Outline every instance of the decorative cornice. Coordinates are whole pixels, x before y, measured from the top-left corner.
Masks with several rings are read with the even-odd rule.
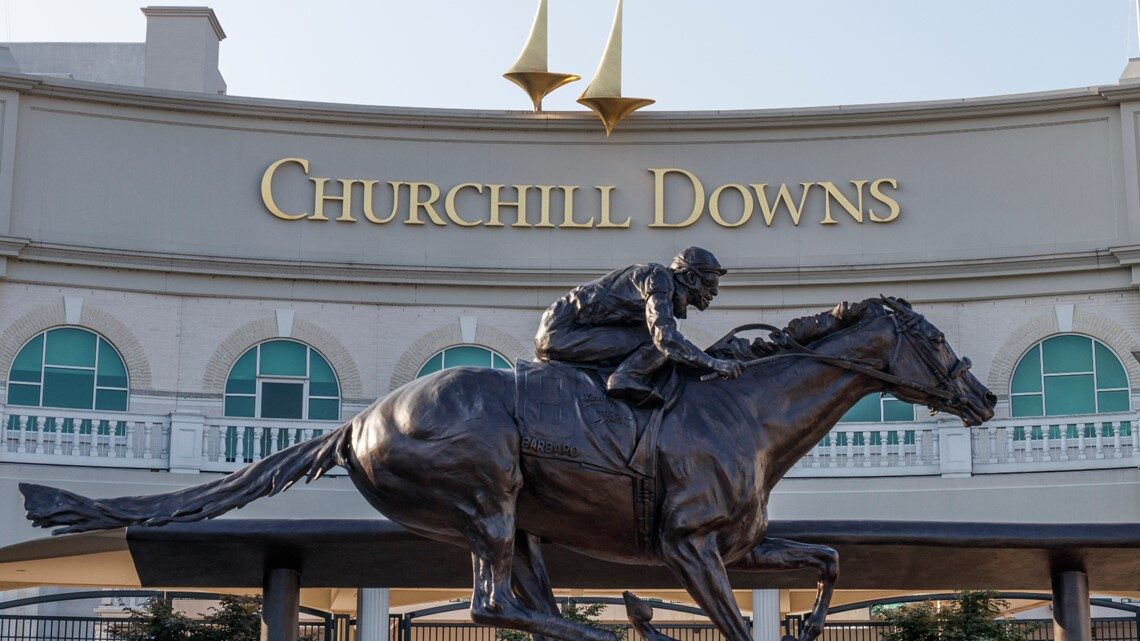
[[[100,84],[60,79],[47,79],[22,74],[0,73],[0,89],[13,89],[29,95],[114,105],[203,114],[395,127],[477,130],[553,131],[597,131],[594,116],[588,112],[539,112],[381,107],[226,96]],[[639,114],[623,125],[623,132],[695,131],[883,124],[1029,114],[1095,108],[1140,98],[1140,85],[1118,85],[992,97],[921,102],[758,110],[652,112]]]
[[[14,256],[20,262],[155,272],[282,280],[425,286],[483,286],[517,288],[567,287],[597,276],[600,269],[479,268],[421,267],[292,261],[188,255],[22,242],[18,252],[4,254],[4,239],[0,239],[0,255]],[[1118,270],[1140,261],[1140,245],[1100,251],[930,262],[907,262],[839,265],[734,267],[722,283],[722,289],[808,285],[891,283],[980,279]]]
[[[30,240],[25,238],[21,238],[4,236],[0,236],[0,257],[9,256],[18,256],[23,249],[29,244]]]
[[[1140,245],[1125,246],[1109,248],[1108,250],[1121,266],[1131,266],[1140,264]]]

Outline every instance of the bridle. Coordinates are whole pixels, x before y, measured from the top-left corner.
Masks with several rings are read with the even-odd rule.
[[[876,359],[860,359],[828,356],[814,351],[798,343],[781,328],[761,323],[742,325],[728,332],[717,344],[723,342],[741,332],[759,330],[771,331],[773,341],[788,351],[743,362],[742,367],[750,367],[782,358],[795,357],[805,357],[875,378],[897,387],[905,387],[927,395],[932,399],[929,405],[932,412],[960,405],[962,401],[960,395],[953,391],[953,382],[967,373],[973,365],[968,358],[961,358],[948,370],[938,361],[933,344],[936,340],[921,334],[915,329],[924,318],[916,312],[899,308],[886,301],[894,313],[888,316],[892,322],[897,336],[890,360],[885,364]],[[908,343],[938,381],[936,387],[902,378],[891,373],[900,356],[900,352],[903,341]],[[713,380],[719,374],[713,373],[701,377],[702,381]]]

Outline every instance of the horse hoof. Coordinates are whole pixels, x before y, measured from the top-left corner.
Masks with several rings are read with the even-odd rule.
[[[653,608],[630,591],[623,591],[623,598],[627,612],[627,616],[633,621],[647,622],[653,619]]]

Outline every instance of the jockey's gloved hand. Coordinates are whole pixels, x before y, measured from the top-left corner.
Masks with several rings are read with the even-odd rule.
[[[743,366],[741,361],[721,359],[713,359],[712,366],[713,371],[723,378],[728,379],[735,379],[743,372]]]

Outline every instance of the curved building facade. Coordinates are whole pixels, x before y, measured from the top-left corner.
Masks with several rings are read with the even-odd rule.
[[[666,261],[686,245],[711,248],[729,270],[713,308],[683,321],[685,335],[704,345],[744,322],[776,323],[882,293],[907,298],[936,325],[1000,399],[997,419],[977,429],[888,398],[867,398],[773,493],[772,518],[1076,522],[1140,521],[1140,292],[1139,84],[944,102],[745,112],[648,113],[629,119],[607,140],[589,115],[381,108],[255,99],[91,83],[10,72],[0,74],[0,511],[0,545],[42,536],[21,520],[17,481],[34,480],[97,496],[166,491],[227,471],[335,425],[416,376],[454,365],[506,366],[528,357],[541,310],[574,285],[631,262]],[[249,506],[239,516],[375,518],[346,479],[334,477]],[[784,593],[784,611],[806,609],[808,594]],[[78,568],[64,584],[101,584]],[[402,595],[403,603],[439,597]]]

